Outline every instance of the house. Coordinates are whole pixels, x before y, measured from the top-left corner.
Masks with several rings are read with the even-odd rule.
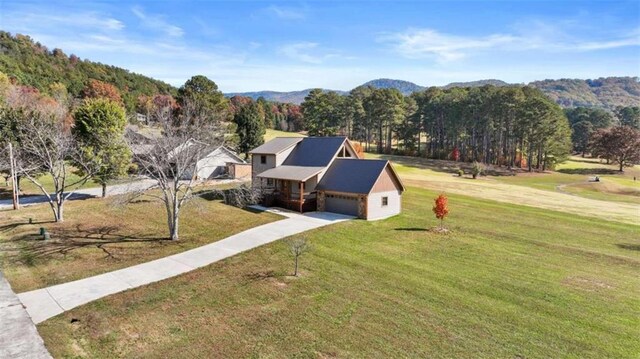
[[[280,137],[272,140],[250,151],[252,158],[252,185],[265,191],[265,205],[275,205],[303,212],[308,211],[325,211],[346,214],[369,220],[386,218],[401,213],[401,197],[405,187],[389,161],[362,159],[346,137],[322,137],[288,138]]]
[[[227,177],[230,175],[229,166],[246,164],[247,163],[233,151],[225,146],[219,146],[205,152],[208,153],[200,159],[196,165],[196,179],[204,181],[222,177]],[[189,179],[194,173],[186,173],[183,179]]]
[[[185,153],[186,156],[198,156],[199,159],[196,164],[195,171],[184,171],[181,180],[188,180],[193,178],[197,180],[205,181],[223,177],[229,177],[229,164],[243,164],[247,163],[232,150],[223,145],[218,147],[208,148],[207,144],[194,139],[190,139],[177,147],[168,154],[170,160],[184,151],[191,151],[191,154]]]

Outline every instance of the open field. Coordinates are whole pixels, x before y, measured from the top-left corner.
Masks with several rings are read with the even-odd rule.
[[[301,258],[302,277],[291,278],[292,260],[285,244],[279,241],[191,273],[103,299],[46,321],[37,327],[55,357],[380,357],[519,357],[634,358],[640,350],[636,332],[640,326],[640,244],[638,227],[523,206],[500,203],[457,195],[450,195],[451,215],[447,222],[453,233],[444,236],[427,230],[437,224],[431,213],[432,200],[438,193],[411,186],[404,197],[404,214],[381,222],[352,221],[308,233],[313,249]]]
[[[52,215],[47,203],[22,209],[18,211],[0,211],[0,248],[3,254],[1,258],[2,270],[16,292],[22,292],[86,277],[159,258],[209,243],[250,228],[276,220],[278,216],[268,213],[257,214],[223,204],[217,200],[197,199],[187,205],[181,215],[181,240],[176,242],[168,240],[166,217],[162,203],[145,199],[126,205],[117,205],[114,198],[101,199],[91,199],[67,202],[65,206],[65,222],[60,224],[51,223]],[[50,231],[51,241],[42,241],[38,235],[40,226]],[[34,224],[28,224],[29,218],[33,219]]]
[[[640,224],[640,202],[632,186],[631,195],[626,195],[622,200],[613,194],[602,192],[585,196],[585,190],[570,193],[571,187],[556,188],[564,183],[563,179],[568,175],[556,172],[535,174],[522,173],[512,176],[505,170],[492,176],[480,177],[474,181],[469,175],[461,178],[454,174],[460,165],[470,166],[466,164],[410,157],[367,154],[372,158],[387,158],[394,162],[398,171],[406,184],[442,192],[462,194],[507,203],[520,204],[559,211],[634,224]],[[569,184],[582,178],[583,183],[588,183],[586,175],[572,175]],[[602,182],[593,185],[607,184],[610,180],[606,176]],[[620,177],[624,182],[627,177]]]
[[[265,142],[267,142],[277,137],[305,137],[305,135],[301,133],[293,132],[282,131],[271,129],[267,129],[264,138]]]

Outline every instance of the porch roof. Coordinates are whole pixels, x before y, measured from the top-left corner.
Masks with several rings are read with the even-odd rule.
[[[317,167],[295,166],[282,165],[278,167],[267,170],[259,174],[257,177],[264,178],[268,178],[286,180],[301,181],[305,181],[323,171],[326,167]]]

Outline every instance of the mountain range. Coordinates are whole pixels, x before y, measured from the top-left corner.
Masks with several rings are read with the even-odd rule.
[[[530,82],[528,85],[539,89],[564,108],[577,107],[594,107],[612,110],[619,106],[640,106],[640,82],[638,77],[607,77],[593,80],[571,79],[547,80]],[[297,91],[286,92],[266,91],[235,93],[226,94],[229,98],[236,95],[250,97],[254,99],[261,97],[271,101],[286,102],[301,104],[312,89],[306,89]],[[428,88],[408,81],[382,78],[366,82],[359,86],[370,86],[376,88],[395,88],[405,95],[424,90]],[[512,84],[496,79],[489,79],[467,82],[455,82],[440,87],[446,89],[457,87],[478,87],[488,85],[499,86],[520,85],[524,84]],[[339,94],[348,94],[349,91],[333,90]]]

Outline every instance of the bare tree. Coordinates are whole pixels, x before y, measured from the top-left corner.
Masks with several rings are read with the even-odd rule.
[[[179,221],[181,208],[194,196],[193,188],[197,183],[197,163],[212,149],[224,143],[224,134],[223,127],[220,123],[203,122],[198,120],[200,116],[195,116],[189,110],[190,106],[184,106],[182,115],[178,120],[171,111],[159,111],[154,114],[155,119],[162,130],[162,136],[152,139],[145,153],[134,153],[134,160],[137,164],[142,174],[156,181],[159,191],[149,191],[136,193],[134,196],[144,195],[153,197],[164,203],[166,213],[170,240],[179,240]]]
[[[295,261],[294,270],[294,276],[298,276],[298,267],[299,257],[304,253],[310,250],[310,246],[308,242],[305,237],[299,237],[301,238],[288,239],[286,242],[290,250],[294,257],[294,263]]]
[[[40,189],[47,199],[52,211],[56,222],[64,222],[64,202],[73,195],[74,191],[88,181],[93,172],[92,164],[84,160],[68,128],[61,119],[35,112],[29,112],[18,125],[18,136],[20,145],[18,151],[16,164],[18,173],[26,178]],[[71,181],[72,168],[67,161],[75,162],[84,175]],[[49,192],[40,179],[42,174],[48,175],[52,178],[53,194]]]

